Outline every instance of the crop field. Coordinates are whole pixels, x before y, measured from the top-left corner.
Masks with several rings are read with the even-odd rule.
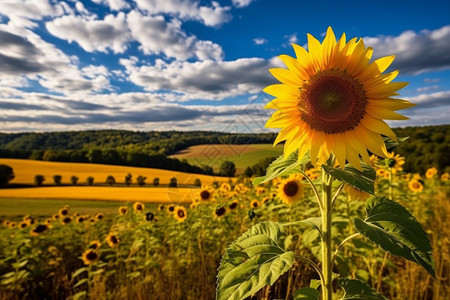
[[[314,263],[320,263],[320,242],[318,231],[305,223],[291,222],[319,216],[319,210],[314,200],[314,192],[306,182],[310,180],[320,186],[320,170],[310,169],[304,177],[275,178],[262,185],[254,187],[250,179],[235,179],[229,182],[205,184],[199,189],[190,189],[192,202],[182,202],[170,197],[161,204],[138,201],[88,201],[57,199],[19,199],[5,198],[0,200],[0,275],[0,299],[215,299],[216,277],[221,258],[230,244],[254,225],[272,221],[285,224],[280,246],[295,253]],[[377,195],[389,197],[406,207],[424,227],[433,248],[435,279],[420,265],[384,251],[360,236],[347,243],[336,258],[334,270],[343,276],[366,281],[373,290],[381,293],[389,299],[446,299],[450,292],[450,259],[449,248],[450,182],[447,175],[432,169],[426,174],[406,174],[400,171],[393,172],[382,159],[375,166],[377,175],[375,185]],[[282,274],[272,285],[263,286],[253,299],[289,299],[298,288],[308,286],[319,278],[309,264],[295,262],[291,271]],[[356,234],[352,220],[356,217],[364,219],[367,196],[344,189],[335,202],[333,239],[340,243],[347,234]],[[302,195],[291,203],[286,203],[283,185],[295,178]],[[168,188],[122,187],[133,195],[140,189],[154,195],[157,190],[167,194]],[[54,187],[30,188],[36,190],[66,189],[67,193],[75,194],[90,187]],[[98,186],[93,189],[123,189]],[[342,291],[336,290],[336,296],[342,296]],[[3,189],[3,194],[13,189]]]
[[[204,145],[197,145],[189,147],[171,156],[180,159],[185,159],[190,163],[194,165],[209,165],[213,167],[214,171],[218,172],[222,162],[226,160],[232,161],[236,166],[237,174],[241,174],[247,166],[251,166],[258,163],[261,160],[270,157],[279,157],[283,152],[282,144],[275,147],[271,144],[230,145],[210,144]]]
[[[70,184],[70,179],[73,175],[79,177],[79,184],[85,184],[88,176],[94,177],[94,183],[104,183],[108,175],[115,177],[117,183],[124,183],[125,176],[129,173],[133,175],[133,179],[135,184],[135,178],[140,175],[147,177],[147,184],[151,184],[154,178],[158,176],[161,185],[167,185],[171,177],[176,177],[179,185],[192,185],[196,179],[199,178],[202,183],[209,184],[218,179],[214,177],[197,174],[192,174],[180,172],[157,169],[123,166],[118,166],[98,164],[82,163],[74,163],[52,162],[41,161],[21,159],[0,159],[0,164],[10,165],[13,168],[15,177],[10,183],[19,184],[34,185],[34,176],[41,173],[45,178],[44,184],[48,184],[53,185],[53,175],[62,175],[62,184]]]

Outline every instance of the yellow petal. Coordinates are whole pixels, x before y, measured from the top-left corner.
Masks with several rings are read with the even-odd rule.
[[[372,109],[368,109],[366,106],[366,113],[375,118],[376,119],[398,120],[408,120],[409,118],[399,114],[395,112],[385,108],[379,107]]]
[[[405,109],[416,106],[416,104],[410,102],[402,99],[388,98],[386,99],[368,99],[368,103],[366,107],[366,110],[370,110],[376,108],[384,108],[392,110],[398,110]]]
[[[380,133],[384,135],[389,137],[395,141],[397,141],[396,135],[395,134],[389,126],[383,121],[379,119],[376,119],[367,114],[365,114],[363,118],[360,122],[365,127],[369,130],[370,130],[376,133]]]
[[[285,84],[290,85],[294,87],[298,87],[302,85],[303,84],[303,80],[294,72],[287,69],[277,68],[273,68],[268,70],[276,79]]]
[[[301,79],[305,80],[308,78],[308,74],[305,70],[301,65],[298,60],[288,55],[280,55],[279,58],[285,63],[286,67],[297,74]]]
[[[264,91],[264,92],[271,95],[275,97],[286,98],[292,97],[297,99],[300,95],[300,91],[298,89],[288,85],[282,84],[275,84],[273,85],[268,86],[262,90]]]

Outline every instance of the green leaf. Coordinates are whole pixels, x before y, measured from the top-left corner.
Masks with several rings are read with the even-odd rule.
[[[294,293],[294,300],[318,300],[320,299],[320,295],[318,290],[310,287],[306,287],[298,290]]]
[[[434,264],[430,242],[426,233],[419,222],[401,205],[393,201],[383,197],[371,197],[366,203],[367,218],[363,221],[357,218],[354,219],[354,223],[357,230],[371,241],[385,250],[393,254],[412,261],[421,265],[435,278]]]
[[[314,289],[318,289],[321,285],[321,280],[317,279],[311,279],[309,287]]]
[[[272,285],[280,276],[291,268],[295,260],[293,252],[284,250],[281,246],[282,242],[283,226],[273,222],[263,222],[252,227],[228,247],[221,261],[218,274],[216,297],[217,300],[232,299],[243,299],[252,295],[268,284]]]
[[[398,142],[395,141],[388,137],[383,137],[385,145],[386,145],[387,150],[388,150],[392,149],[396,147],[401,143],[409,139],[409,137],[397,137]]]
[[[323,238],[323,234],[321,228],[322,224],[322,220],[321,217],[311,217],[304,220],[287,223],[283,223],[283,226],[292,225],[307,225],[317,230],[321,237]]]
[[[86,297],[87,295],[87,291],[81,291],[79,292],[73,296],[73,300],[78,300]]]
[[[344,183],[348,184],[357,189],[368,193],[374,195],[374,185],[376,177],[376,173],[374,169],[370,166],[361,162],[362,171],[358,170],[349,164],[347,164],[343,170],[339,168],[333,168],[326,165],[322,165],[322,167],[326,173],[332,176],[338,180]]]
[[[77,270],[72,274],[72,278],[74,278],[81,274],[82,273],[88,270],[87,269],[86,267],[85,267],[83,267]]]
[[[364,282],[360,280],[354,279],[340,279],[338,282],[341,287],[345,290],[345,295],[341,300],[351,299],[356,300],[389,300],[370,287]]]
[[[73,286],[74,288],[79,286],[83,284],[83,283],[87,283],[89,281],[87,280],[89,279],[85,278],[79,281]]]
[[[284,175],[289,175],[293,173],[298,173],[301,166],[307,163],[310,159],[308,154],[305,154],[299,161],[298,155],[298,151],[294,151],[285,159],[283,154],[268,166],[265,176],[255,178],[253,182],[254,186],[267,182],[277,177]]]

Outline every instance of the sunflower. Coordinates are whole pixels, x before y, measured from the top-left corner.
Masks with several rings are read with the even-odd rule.
[[[21,228],[25,228],[30,224],[28,222],[24,221],[23,221],[19,223],[18,227]]]
[[[255,199],[256,200],[252,200],[250,204],[250,207],[253,208],[258,208],[260,206],[260,202],[259,201]]]
[[[82,259],[85,265],[90,265],[94,264],[99,260],[99,256],[97,252],[91,249],[87,249],[82,255]]]
[[[448,181],[449,179],[449,174],[447,173],[443,173],[441,176],[441,180],[444,181]]]
[[[237,200],[233,200],[229,205],[228,207],[230,211],[233,211],[237,209],[239,205],[238,201]]]
[[[256,187],[255,188],[255,194],[259,196],[265,193],[266,191],[266,189],[264,187],[258,186]]]
[[[105,240],[111,248],[114,248],[118,246],[120,242],[119,238],[114,234],[113,233],[109,233]]]
[[[101,213],[96,213],[95,216],[96,219],[99,220],[103,219],[104,217],[105,216]]]
[[[403,171],[402,166],[405,162],[405,158],[400,156],[399,154],[394,154],[394,152],[390,152],[392,153],[388,153],[387,158],[385,161],[386,165],[390,168],[392,173],[395,174],[396,174],[397,171]]]
[[[344,188],[344,190],[350,198],[351,199],[355,200],[366,201],[370,196],[370,194],[361,190],[356,188],[349,185],[345,185]]]
[[[269,196],[265,196],[261,201],[262,204],[264,204],[268,203],[271,199]]]
[[[175,212],[174,215],[175,219],[179,222],[184,222],[184,221],[187,217],[187,213],[186,209],[182,206],[178,206],[175,208]]]
[[[84,216],[80,216],[76,218],[76,222],[78,223],[82,223],[86,221],[86,218]]]
[[[277,195],[285,204],[289,205],[292,203],[300,200],[302,196],[304,188],[303,185],[299,179],[294,176],[289,176],[288,178],[282,181],[278,187],[278,191]]]
[[[311,180],[315,180],[319,178],[321,174],[321,170],[318,168],[310,168],[312,169],[308,169],[305,173]]]
[[[11,221],[7,220],[4,220],[2,223],[3,226],[5,227],[9,227],[9,225]]]
[[[164,209],[164,205],[162,204],[161,203],[158,207],[158,211],[162,212]]]
[[[59,251],[58,252],[58,248],[54,246],[49,246],[48,249],[47,249],[50,254],[54,256],[57,256]]]
[[[226,208],[222,206],[218,206],[213,212],[214,217],[218,219],[224,217],[226,213]]]
[[[58,213],[61,217],[66,216],[69,214],[69,211],[67,207],[62,207],[64,208],[60,209]]]
[[[142,213],[142,211],[143,211],[145,207],[143,203],[139,202],[137,202],[133,204],[133,208],[136,213]]]
[[[96,240],[93,241],[92,240],[87,248],[92,250],[96,250],[100,248],[101,244],[100,241]]]
[[[427,169],[426,174],[425,174],[427,179],[430,179],[434,177],[438,172],[438,170],[434,167]]]
[[[60,217],[60,215],[58,214],[53,214],[52,217],[53,220],[58,220]]]
[[[128,210],[129,209],[125,206],[120,206],[118,209],[119,215],[123,215],[127,214]]]
[[[235,186],[234,190],[236,194],[243,194],[247,192],[248,190],[248,189],[244,184],[240,183]]]
[[[391,98],[399,90],[408,84],[403,82],[391,82],[398,75],[398,71],[386,74],[382,74],[393,61],[394,56],[383,57],[370,63],[373,51],[370,47],[366,48],[362,40],[355,38],[347,43],[345,34],[337,41],[330,26],[322,44],[315,38],[308,34],[308,51],[298,45],[292,44],[297,57],[296,59],[287,55],[281,55],[280,58],[289,69],[277,68],[269,70],[281,83],[266,87],[264,91],[276,98],[266,105],[268,109],[278,109],[267,122],[266,127],[282,128],[273,145],[285,140],[284,151],[285,158],[297,149],[299,160],[309,150],[312,164],[325,163],[332,152],[343,169],[347,160],[354,166],[362,171],[359,155],[366,163],[370,163],[367,150],[381,157],[387,157],[387,150],[381,135],[384,135],[396,140],[396,135],[382,119],[402,120],[407,118],[393,111],[408,108],[415,105],[407,101]]]
[[[231,190],[231,185],[228,183],[222,183],[220,187],[220,190],[224,192],[230,192]]]
[[[380,177],[382,179],[389,179],[389,172],[387,170],[383,169],[377,169],[376,172],[377,177]]]
[[[377,156],[372,154],[369,158],[369,164],[373,167],[375,167],[378,162],[378,158]]]
[[[44,222],[44,224],[50,225],[51,224],[53,220],[51,218],[47,218]]]
[[[13,221],[11,221],[8,226],[10,229],[16,228],[17,226],[17,222]]]
[[[167,206],[167,211],[169,214],[173,214],[175,211],[175,207],[177,207],[173,204],[171,204]]]
[[[418,193],[422,192],[423,188],[423,187],[422,183],[417,180],[413,179],[414,180],[409,181],[408,186],[411,191]]]
[[[146,221],[151,222],[155,219],[155,215],[151,212],[147,212],[145,215],[145,217]]]
[[[67,217],[63,217],[61,220],[61,223],[64,225],[69,224],[72,220],[72,218],[68,216],[66,216]]]
[[[30,234],[34,236],[38,236],[38,235],[42,234],[48,230],[49,230],[50,227],[48,225],[44,224],[40,224],[36,226],[30,231]]]
[[[214,192],[211,188],[206,186],[202,186],[202,187],[198,195],[201,200],[204,201],[209,201],[213,198],[213,194]]]

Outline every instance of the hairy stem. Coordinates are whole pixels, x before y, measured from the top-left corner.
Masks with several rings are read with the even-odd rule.
[[[322,170],[323,189],[322,190],[322,202],[323,206],[322,215],[322,230],[323,234],[322,245],[322,271],[323,275],[322,290],[322,300],[332,300],[332,260],[331,229],[332,207],[332,177]]]

